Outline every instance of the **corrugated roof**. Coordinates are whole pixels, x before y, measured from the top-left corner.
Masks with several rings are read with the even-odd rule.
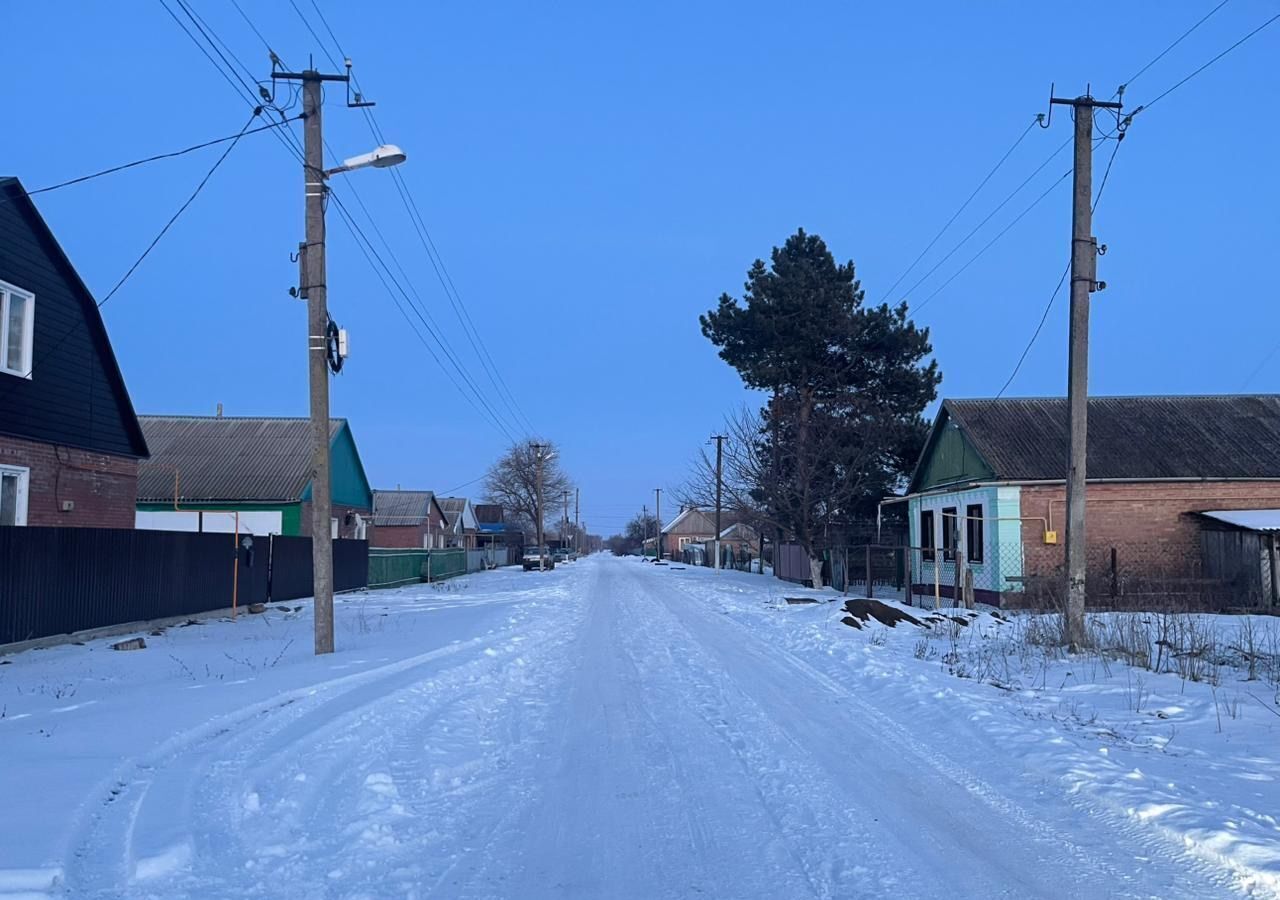
[[[374,526],[420,525],[429,521],[431,503],[434,495],[431,491],[377,491],[373,492],[374,509],[373,514]]]
[[[1088,479],[1280,478],[1280,395],[1092,397],[1088,402]],[[1066,398],[1033,398],[945,400],[942,411],[954,421],[1000,480],[1019,481],[1064,479],[1067,471],[1068,413]]]
[[[1280,531],[1280,509],[1253,509],[1249,510],[1226,510],[1204,511],[1199,514],[1244,529],[1255,531]]]
[[[310,420],[303,418],[165,416],[139,416],[139,421],[152,456],[139,464],[138,500],[146,502],[172,502],[177,471],[180,498],[192,502],[297,502],[309,484],[312,459]],[[330,420],[331,441],[347,423],[345,419]]]

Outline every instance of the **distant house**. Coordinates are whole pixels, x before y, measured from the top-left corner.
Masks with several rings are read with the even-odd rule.
[[[490,551],[490,556],[497,565],[504,559],[513,564],[517,562],[523,552],[524,536],[519,526],[505,522],[505,512],[502,506],[497,504],[478,504],[474,506],[477,522],[477,546]],[[502,548],[508,548],[505,558],[501,552]]]
[[[149,453],[96,303],[17,178],[0,178],[0,525],[133,528],[138,461]]]
[[[457,497],[441,498],[441,506],[445,513],[448,538],[447,546],[469,549],[475,549],[477,545],[478,521],[473,507],[469,499]]]
[[[374,494],[373,517],[377,546],[385,548],[442,548],[446,546],[447,534],[446,517],[438,499],[431,491],[377,490]]]
[[[1088,400],[1087,508],[1086,539],[1091,596],[1124,591],[1127,574],[1158,571],[1162,577],[1191,579],[1201,575],[1202,512],[1280,507],[1280,395],[1095,397]],[[1028,586],[1062,572],[1068,437],[1067,405],[1064,398],[944,400],[911,479],[907,496],[913,563],[911,580],[952,597],[957,559],[973,571],[976,600],[995,603],[1016,601]]]
[[[703,547],[714,543],[716,536],[716,514],[714,508],[703,508],[690,506],[681,510],[677,516],[662,528],[664,554],[674,559],[681,558],[685,549],[691,547]],[[732,530],[738,519],[738,512],[727,509],[721,509],[722,534]],[[650,539],[645,545],[651,547],[654,540]],[[747,529],[753,537],[753,530]]]
[[[305,418],[196,416],[142,416],[139,420],[153,455],[139,468],[136,523],[138,528],[186,531],[228,531],[237,526],[254,534],[310,535],[312,445],[310,420]],[[368,538],[373,508],[372,493],[347,419],[332,419],[330,425],[332,533],[335,538]]]

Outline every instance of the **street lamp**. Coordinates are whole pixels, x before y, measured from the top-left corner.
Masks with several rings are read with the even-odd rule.
[[[323,171],[326,178],[333,175],[367,167],[380,168],[389,168],[405,162],[407,156],[398,146],[391,144],[383,144],[371,152],[347,159],[340,166]]]

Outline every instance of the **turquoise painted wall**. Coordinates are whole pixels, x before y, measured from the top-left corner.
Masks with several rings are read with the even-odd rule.
[[[932,584],[937,578],[942,585],[955,585],[955,562],[942,559],[942,510],[953,506],[960,516],[965,516],[968,505],[981,504],[983,508],[983,562],[971,564],[975,588],[996,591],[1020,590],[1020,583],[1007,580],[1022,575],[1022,551],[1020,522],[1013,519],[1020,515],[1020,489],[1015,486],[985,486],[953,491],[946,491],[912,497],[908,502],[910,538],[913,547],[921,547],[920,513],[931,509],[934,513],[934,545],[937,549],[936,561],[923,561],[917,553],[913,564],[913,580],[917,583]],[[967,558],[971,555],[964,545],[966,535],[962,519],[959,525],[959,542]]]
[[[357,451],[349,426],[344,426],[335,437],[331,449],[331,482],[333,503],[372,510],[372,492]],[[312,491],[309,483],[300,500],[310,502]]]

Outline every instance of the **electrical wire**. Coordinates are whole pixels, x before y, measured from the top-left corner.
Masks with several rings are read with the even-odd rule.
[[[1133,75],[1120,85],[1113,97],[1121,95],[1128,87],[1142,75],[1227,4],[1230,0],[1222,0],[1218,4],[1151,60],[1143,66]]]
[[[1010,375],[996,396],[996,400],[1002,397],[1016,377],[1040,334],[1058,295],[1062,288],[1070,271],[1071,265],[1069,260],[1067,266],[1059,280],[1045,307],[1041,317],[1032,335],[1022,352]],[[1122,140],[1117,140],[1107,164],[1091,209],[1091,213],[1096,211],[1108,182],[1111,171]]]
[[[913,311],[917,315],[949,285],[983,255],[1010,230],[1071,175],[1071,170],[1068,170],[1056,180],[1025,208],[971,258],[950,276],[920,303]]]
[[[1186,76],[1158,95],[1152,100],[1135,108],[1127,117],[1130,121],[1140,113],[1149,109],[1161,100],[1203,72],[1256,35],[1280,19],[1280,13],[1277,13],[1234,43],[1213,57]]]
[[[168,220],[140,255],[104,297],[95,304],[97,309],[104,307],[137,270],[175,223],[201,193],[214,174],[238,144],[240,138],[249,132],[249,127],[261,112],[260,107],[255,109],[242,130],[229,144],[200,181],[187,199]],[[55,341],[53,345],[43,350],[40,361],[33,358],[31,366],[21,378],[25,379],[31,377],[41,362],[47,362],[76,333],[87,324],[88,318],[82,316]],[[13,381],[6,386],[6,391],[20,381]]]
[[[434,351],[402,307],[383,274],[377,270],[379,263],[390,276],[390,269],[355,221],[331,187],[329,194],[338,202],[342,219],[359,247],[395,305],[408,322],[418,338],[431,353],[433,359],[445,374],[455,385],[468,403],[510,440],[514,442],[509,431],[498,416],[491,411],[487,414],[455,379],[449,369]],[[165,0],[158,0],[161,4],[203,54],[219,72],[236,93],[254,102],[253,91],[243,79],[228,77],[227,70],[231,71],[233,77],[236,73],[227,55],[237,59],[226,43],[221,41],[216,32],[201,20],[197,22],[187,7],[181,5],[181,0],[175,0],[192,21],[193,25],[222,61],[221,66],[201,42],[173,11],[165,4]],[[292,130],[286,130],[282,132],[275,132],[280,139],[282,144],[300,163],[305,162],[303,153]],[[415,305],[398,281],[391,275],[392,280],[423,324],[429,326],[420,309]],[[485,408],[489,407],[482,394],[462,369],[459,373],[468,383],[476,397]],[[447,346],[438,335],[432,332],[432,337],[455,366],[461,369],[460,364],[450,356]],[[244,9],[238,9],[246,21],[258,36],[262,39],[261,33],[244,13]],[[364,211],[377,231],[376,224],[365,206]],[[226,53],[218,52],[217,43],[228,49]],[[281,115],[282,120],[286,118],[280,109],[275,108],[276,113]],[[354,196],[356,193],[354,187],[347,185]],[[397,267],[403,270],[397,262]],[[391,252],[388,244],[387,251]],[[381,238],[385,244],[385,238]]]
[[[458,291],[402,173],[393,167],[389,173],[426,255],[467,340],[499,398],[517,423],[530,434],[536,432],[536,428],[520,406],[503,377],[460,296]],[[290,0],[290,4],[313,38],[320,44],[322,51],[336,69],[337,63],[304,12],[294,0]],[[309,0],[338,53],[346,60],[347,55],[316,0]],[[386,143],[385,136],[372,110],[362,106],[362,112],[373,136],[380,145]],[[358,92],[364,94],[356,74],[352,73],[352,80]]]
[[[974,227],[904,293],[902,299],[906,300],[926,281],[1010,202],[1071,143],[1072,138],[1067,138],[983,219]]]
[[[881,300],[887,299],[905,278],[928,253],[996,173],[1040,120],[1040,115],[1032,120],[1009,148],[926,246],[885,292]]]
[[[234,134],[200,143],[178,150],[156,155],[43,187],[23,192],[29,197],[81,183],[107,175],[113,174],[153,162],[174,158],[205,148],[227,142],[233,142],[249,135],[277,128],[287,124],[287,120],[262,126]],[[0,199],[0,204],[11,202],[13,198]]]

